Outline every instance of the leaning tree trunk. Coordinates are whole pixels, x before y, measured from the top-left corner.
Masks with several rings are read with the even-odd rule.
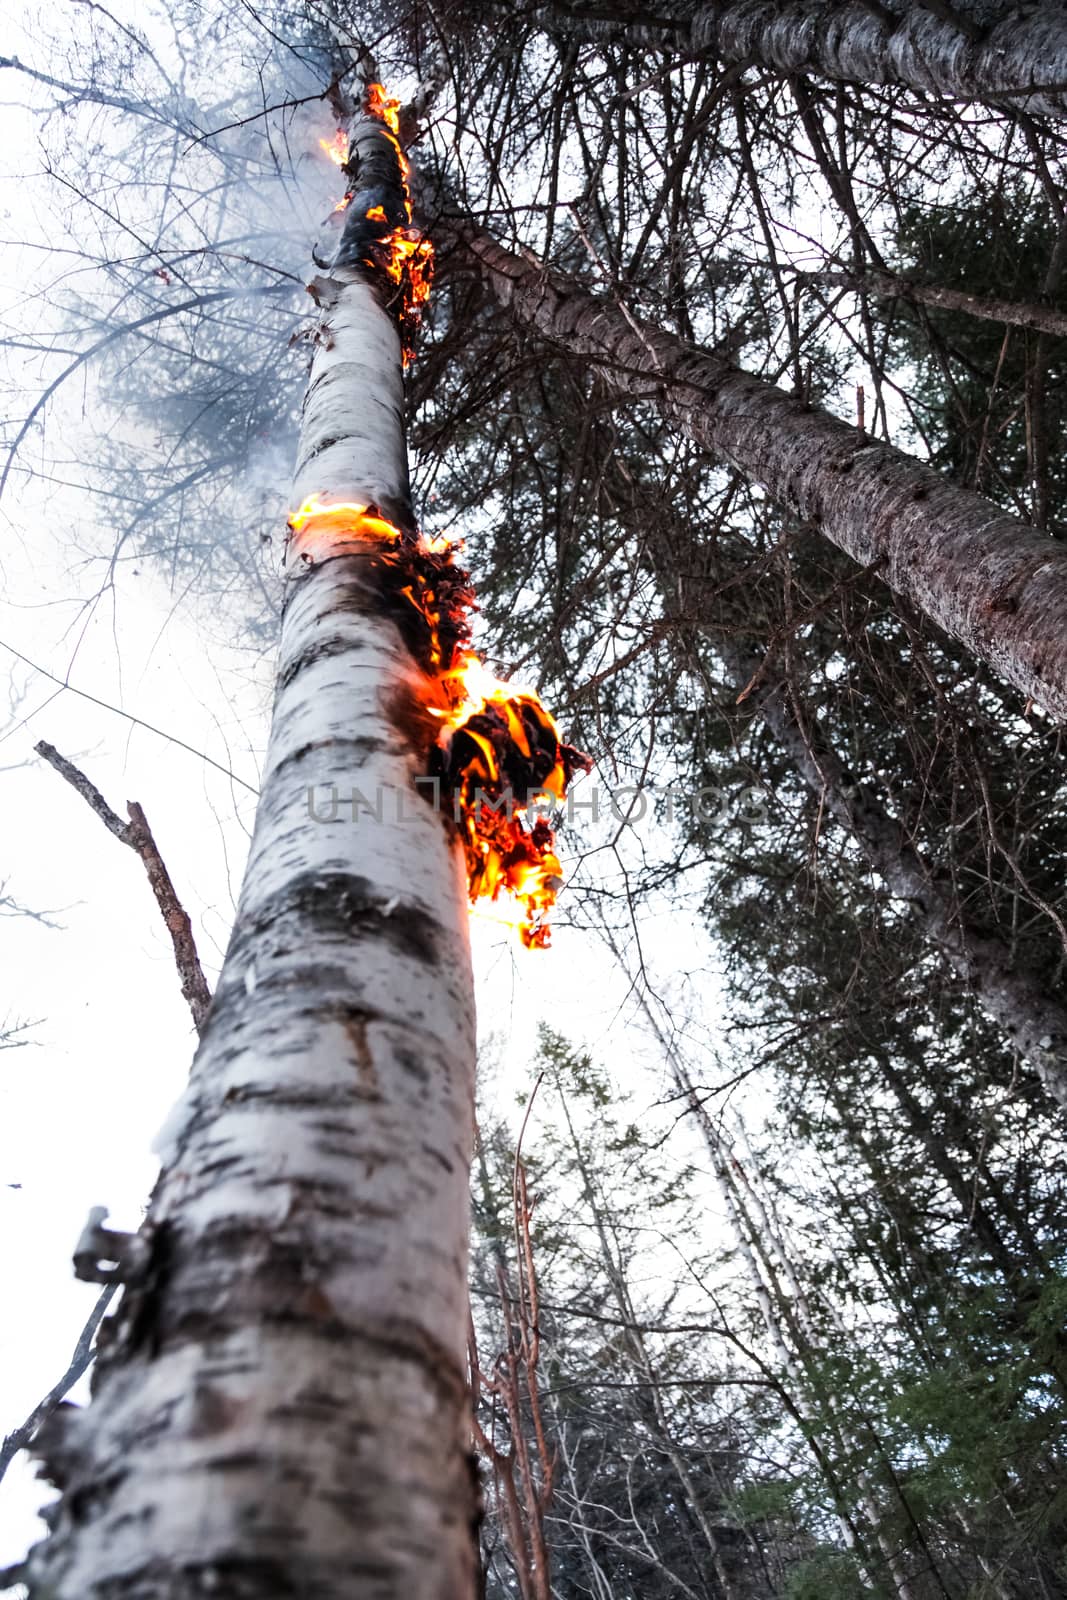
[[[1008,946],[997,933],[979,927],[961,911],[950,874],[927,861],[914,846],[902,824],[884,810],[870,787],[859,781],[826,740],[812,718],[802,716],[774,674],[769,682],[757,685],[749,698],[804,780],[854,842],[894,898],[904,902],[921,932],[977,997],[986,1014],[1002,1029],[1007,1041],[1035,1071],[1051,1098],[1067,1108],[1067,1006],[1036,974],[1014,963]],[[723,640],[716,646],[737,686],[743,687],[760,674],[763,664],[758,656]]]
[[[1005,300],[975,295],[943,285],[917,282],[903,276],[872,268],[857,272],[831,270],[795,272],[795,280],[800,283],[859,292],[866,290],[881,299],[900,299],[912,304],[967,315],[979,320],[1046,333],[1058,338],[1067,338],[1067,314],[1052,307],[1028,301]]]
[[[648,401],[679,423],[696,442],[730,464],[865,567],[876,571],[893,589],[1059,720],[1067,717],[1067,547],[1029,527],[979,495],[955,485],[927,465],[863,434],[829,413],[628,312],[615,300],[598,297],[528,254],[517,256],[466,220],[450,219],[446,228],[459,260],[478,273],[497,299],[551,342],[596,364],[603,382],[621,394]]]
[[[720,0],[676,21],[661,15],[638,21],[623,21],[553,4],[540,11],[544,27],[596,42],[623,43],[649,50],[674,49],[687,57],[713,53],[726,64],[761,65],[784,74],[806,73],[855,83],[896,85],[944,99],[985,102],[1041,116],[1061,118],[1067,115],[1067,13],[1058,5],[1019,7],[986,28],[947,9],[912,1],[899,16],[870,0]]]
[[[273,723],[254,835],[234,929],[187,1093],[164,1134],[163,1169],[142,1231],[132,1239],[90,1230],[83,1255],[118,1258],[127,1290],[99,1357],[91,1406],[70,1414],[41,1452],[63,1493],[52,1535],[30,1555],[31,1594],[53,1600],[191,1600],[195,1596],[369,1600],[468,1600],[476,1591],[477,1490],[469,1450],[465,1371],[468,1171],[473,1125],[473,1007],[462,855],[416,787],[433,736],[420,677],[373,529],[354,513],[350,522],[311,518],[291,540]],[[377,117],[363,116],[351,129],[355,193],[329,279],[316,281],[323,316],[305,405],[294,504],[315,492],[372,509],[404,531],[412,526],[402,421],[401,341],[388,305],[396,296],[376,243],[403,221],[399,147]],[[369,229],[365,214],[379,203],[386,221]]]

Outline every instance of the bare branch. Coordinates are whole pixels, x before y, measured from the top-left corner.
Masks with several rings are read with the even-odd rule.
[[[123,823],[88,777],[43,739],[34,747],[82,797],[113,834],[137,853],[143,862],[156,901],[171,938],[183,995],[190,1009],[197,1031],[201,1033],[211,1002],[211,994],[200,963],[190,920],[179,899],[150,829],[142,807],[135,801],[126,803],[130,821]]]
[[[0,1446],[0,1481],[17,1453],[31,1444],[38,1430],[88,1368],[95,1356],[94,1341],[98,1327],[119,1286],[115,1281],[106,1285],[98,1297],[79,1337],[67,1369],[62,1376],[19,1426],[7,1435]]]

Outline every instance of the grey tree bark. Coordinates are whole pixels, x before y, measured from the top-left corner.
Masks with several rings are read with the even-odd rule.
[[[976,296],[940,285],[923,283],[871,268],[859,274],[836,270],[796,273],[797,280],[802,283],[860,291],[866,288],[879,298],[903,300],[937,309],[963,313],[980,320],[1047,333],[1059,338],[1067,338],[1067,314],[1037,303],[1012,301]]]
[[[422,672],[386,598],[374,516],[413,528],[402,420],[401,344],[390,305],[396,294],[374,251],[403,209],[397,143],[374,115],[351,127],[356,189],[328,281],[317,280],[323,315],[305,405],[293,505],[315,493],[352,506],[352,516],[304,518],[289,547],[275,705],[256,824],[233,934],[186,1093],[161,1137],[162,1170],[143,1229],[131,1239],[91,1228],[79,1252],[85,1276],[122,1277],[127,1289],[100,1349],[91,1406],[68,1414],[40,1450],[62,1492],[51,1536],[31,1553],[26,1580],[40,1600],[189,1600],[211,1594],[260,1600],[312,1595],[321,1600],[469,1600],[476,1593],[478,1490],[470,1452],[466,1381],[468,1170],[473,1134],[474,1018],[462,852],[416,787],[434,735]],[[386,219],[368,233],[366,213],[378,203]]]
[[[596,363],[604,382],[619,393],[651,402],[718,458],[730,464],[863,566],[876,571],[894,590],[1057,719],[1067,717],[1067,548],[899,450],[870,438],[831,414],[632,314],[616,301],[595,295],[532,257],[516,255],[470,223],[452,220],[446,229],[459,257],[520,320],[569,353]]]
[[[785,74],[807,73],[861,84],[894,84],[943,99],[984,102],[1047,117],[1067,116],[1067,14],[1059,5],[1017,6],[986,29],[918,3],[907,4],[900,15],[861,0],[723,0],[702,6],[688,18],[633,21],[606,18],[561,4],[543,9],[544,25],[593,42],[619,40],[656,51],[671,47],[687,55],[713,53],[728,64],[757,63]]]
[[[781,684],[773,676],[755,689],[750,697],[806,782],[853,840],[895,898],[905,902],[929,942],[944,955],[962,980],[973,990],[984,1010],[1003,1030],[1011,1044],[1035,1070],[1049,1094],[1067,1108],[1067,1008],[1034,974],[1014,965],[1006,945],[995,933],[979,928],[959,911],[949,880],[922,857],[899,822],[885,811],[869,787],[856,779],[809,718],[802,718]],[[718,646],[730,674],[741,687],[751,682],[761,665],[758,657],[727,642]]]

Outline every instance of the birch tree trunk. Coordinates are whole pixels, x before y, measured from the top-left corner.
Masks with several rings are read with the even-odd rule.
[[[518,319],[570,354],[595,362],[605,383],[620,394],[647,400],[679,423],[693,439],[746,476],[862,565],[876,571],[900,595],[1059,720],[1067,716],[1067,549],[977,494],[953,484],[927,465],[867,436],[829,413],[630,313],[616,301],[597,296],[528,255],[513,254],[467,221],[451,220],[446,228],[459,256]]]
[[[436,810],[415,790],[433,736],[420,671],[383,597],[381,546],[360,527],[310,520],[290,548],[273,721],[254,835],[233,933],[188,1090],[164,1133],[163,1170],[138,1237],[90,1236],[87,1253],[116,1256],[128,1289],[100,1354],[91,1406],[71,1413],[41,1453],[63,1492],[52,1536],[30,1555],[29,1587],[42,1600],[190,1600],[210,1594],[252,1600],[470,1600],[476,1590],[477,1487],[470,1453],[466,1385],[468,1174],[473,1124],[474,1018],[462,858]],[[375,116],[352,128],[360,184],[330,278],[316,287],[325,313],[306,398],[293,504],[314,492],[377,509],[402,529],[412,527],[403,431],[400,337],[386,305],[396,294],[358,236],[367,186],[396,191],[398,150]]]
[[[960,16],[939,15],[933,6],[909,3],[899,16],[863,0],[725,0],[701,7],[690,17],[674,21],[660,17],[635,22],[611,20],[561,6],[545,7],[541,14],[545,27],[595,42],[622,42],[651,50],[675,49],[689,57],[713,52],[724,64],[759,64],[785,74],[807,73],[855,83],[897,85],[945,99],[986,102],[1042,116],[1061,118],[1067,115],[1067,13],[1058,5],[1019,6],[985,29]]]

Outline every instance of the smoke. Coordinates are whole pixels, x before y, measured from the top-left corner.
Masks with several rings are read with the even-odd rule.
[[[219,4],[120,13],[79,7],[66,40],[36,35],[36,56],[67,91],[64,117],[45,116],[40,191],[52,209],[38,224],[42,243],[61,235],[80,262],[75,273],[66,262],[44,296],[48,314],[32,331],[43,387],[53,385],[46,407],[11,443],[14,475],[25,477],[31,445],[37,473],[61,474],[81,488],[79,538],[100,574],[133,557],[162,565],[174,587],[252,635],[272,633],[278,598],[278,563],[302,396],[309,361],[313,306],[304,291],[316,239],[344,184],[318,143],[335,130],[325,93],[331,74],[328,36],[305,15]],[[55,100],[56,90],[36,87],[43,107]]]

